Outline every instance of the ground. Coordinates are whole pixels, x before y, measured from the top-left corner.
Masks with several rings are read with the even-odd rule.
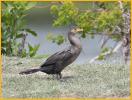
[[[3,74],[3,78],[2,89],[3,97],[8,98],[39,98],[60,97],[65,97],[86,98],[110,98],[112,97],[117,98],[115,97],[125,98],[129,97],[130,93],[130,77],[129,79],[130,74],[129,69],[129,65],[126,65],[121,63],[109,64],[111,63],[95,64],[83,64],[79,65],[75,64],[75,63],[67,67],[62,73],[64,78],[60,80],[54,79],[51,75],[47,75],[41,72],[29,75],[19,75],[19,72],[30,68],[36,68],[40,66],[44,61],[44,59],[27,58],[7,57],[3,57],[3,69],[2,67]]]

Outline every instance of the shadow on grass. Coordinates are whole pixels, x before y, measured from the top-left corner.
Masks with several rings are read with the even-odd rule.
[[[50,77],[46,76],[48,77],[43,77],[44,80],[54,80],[62,82],[66,82],[67,80],[72,79],[75,77],[73,76],[65,76],[60,79],[58,79],[55,77]]]

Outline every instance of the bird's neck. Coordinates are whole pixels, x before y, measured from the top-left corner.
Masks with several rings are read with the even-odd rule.
[[[82,47],[80,40],[77,36],[70,34],[70,31],[68,34],[68,38],[72,46],[76,47],[81,49]]]

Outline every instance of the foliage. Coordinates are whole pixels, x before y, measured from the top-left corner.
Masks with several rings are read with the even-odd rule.
[[[28,30],[25,26],[26,24],[26,20],[24,19],[27,15],[26,16],[26,11],[27,11],[32,8],[32,7],[36,5],[36,3],[34,2],[2,2],[2,8],[3,6],[2,13],[2,54],[11,55],[9,56],[18,55],[19,50],[19,46],[20,47],[22,43],[18,43],[18,39],[23,39],[24,37],[24,32],[26,32],[26,34],[32,34],[33,36],[37,36],[37,35],[33,30],[29,29]],[[21,56],[24,57],[26,56],[26,51],[23,47],[23,50]]]
[[[22,50],[21,58],[22,57],[34,57],[36,54],[40,46],[40,44],[32,46],[32,45],[28,43],[28,46],[29,50],[28,51],[25,49]]]
[[[83,29],[82,35],[81,35],[84,39],[86,37],[86,33],[89,32],[92,36],[95,29],[93,22],[94,24],[95,22],[94,23],[96,16],[94,13],[90,12],[84,12],[86,13],[82,13],[77,16],[77,20],[76,18],[75,20],[77,27],[78,27],[82,29]]]
[[[29,56],[31,57],[35,56],[36,53],[40,45],[39,44],[34,46],[34,48],[32,45],[28,44],[29,50]]]
[[[92,35],[94,34],[92,33],[102,32],[106,31],[108,34],[112,33],[116,26],[122,24],[122,13],[117,2],[103,3],[95,3],[96,7],[97,8],[92,8],[92,7],[85,11],[82,11],[77,8],[74,3],[69,2],[65,2],[61,5],[53,5],[51,8],[51,12],[56,16],[56,20],[55,18],[53,25],[59,27],[57,26],[67,25],[71,25],[79,27],[77,28],[81,28],[85,31],[82,32],[82,37],[86,37],[86,34],[89,33]],[[99,11],[95,11],[99,9],[102,9]]]
[[[109,51],[109,49],[105,47],[103,48],[102,48],[101,52],[98,58],[98,60],[104,60],[105,59],[105,55],[103,55]]]
[[[74,5],[73,3],[69,2],[67,3],[66,3],[60,6],[54,5],[51,7],[51,12],[56,15],[57,19],[55,20],[54,21],[53,26],[57,26],[68,25],[74,23],[74,20],[77,15],[78,15],[78,11]]]
[[[63,35],[52,36],[54,35],[50,33],[49,33],[46,38],[48,39],[46,40],[50,40],[54,43],[57,43],[59,45],[63,43],[65,39]]]
[[[109,33],[113,31],[115,27],[121,23],[122,21],[122,15],[121,17],[122,13],[121,10],[117,9],[117,11],[115,8],[115,10],[107,12],[103,12],[99,15],[101,16],[98,16],[98,18],[97,21],[98,19],[97,26],[98,26],[97,29],[102,32],[103,31],[107,30]]]
[[[71,25],[76,27],[79,28],[83,29],[83,32],[81,33],[81,37],[84,38],[88,35],[87,34],[91,35],[91,37],[94,37],[95,33],[96,34],[104,35],[104,33],[110,38],[114,40],[115,41],[122,41],[122,37],[126,34],[129,34],[125,32],[123,32],[125,26],[127,26],[123,23],[125,22],[123,16],[121,16],[125,13],[130,11],[130,2],[121,2],[123,3],[124,11],[126,12],[123,12],[120,6],[119,2],[91,2],[87,3],[88,7],[82,10],[80,6],[79,8],[74,2],[64,2],[60,5],[55,5],[51,6],[51,11],[54,16],[56,16],[56,19],[55,17],[54,21],[53,25],[57,27],[62,26],[68,25],[71,26]],[[106,55],[102,55],[102,51],[98,59],[104,59],[104,56]]]

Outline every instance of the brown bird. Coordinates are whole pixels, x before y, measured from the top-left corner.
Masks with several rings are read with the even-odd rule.
[[[73,29],[68,33],[68,39],[71,45],[71,46],[68,47],[68,48],[54,54],[49,57],[40,67],[41,68],[31,69],[24,71],[23,71],[18,74],[31,74],[39,71],[43,72],[47,74],[54,74],[52,75],[56,74],[58,76],[56,77],[62,78],[62,76],[61,72],[63,69],[74,61],[76,60],[80,53],[82,49],[81,43],[79,39],[75,34],[78,32],[82,31],[82,29],[75,29],[77,28]]]

